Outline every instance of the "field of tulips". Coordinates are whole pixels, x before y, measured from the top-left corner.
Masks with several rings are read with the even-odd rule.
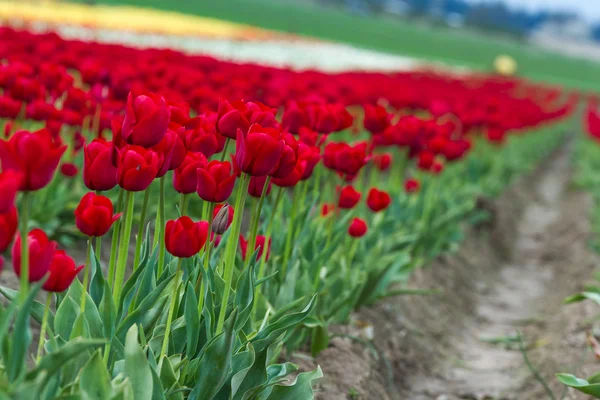
[[[171,50],[146,49],[66,39],[0,27],[0,111],[3,133],[0,143],[0,246],[3,283],[16,274],[19,284],[0,287],[6,300],[0,312],[0,398],[68,399],[313,399],[322,370],[302,371],[287,356],[296,350],[316,356],[329,346],[331,325],[347,323],[354,311],[393,296],[427,294],[427,290],[409,285],[410,274],[460,246],[465,223],[483,220],[488,214],[477,206],[480,199],[496,196],[516,177],[530,171],[563,142],[570,116],[576,111],[580,96],[552,87],[501,76],[420,71],[395,73],[352,72],[333,74],[232,63]]]

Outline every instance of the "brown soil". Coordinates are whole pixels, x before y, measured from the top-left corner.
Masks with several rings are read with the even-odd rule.
[[[591,202],[587,195],[569,188],[570,174],[568,151],[564,149],[548,159],[532,174],[518,181],[498,200],[480,202],[493,209],[494,221],[485,226],[467,228],[467,238],[459,251],[442,257],[426,269],[418,271],[412,279],[411,287],[443,289],[441,296],[399,297],[361,311],[353,316],[353,325],[333,328],[337,332],[364,340],[336,337],[315,361],[299,355],[294,361],[307,368],[320,364],[325,374],[317,398],[325,400],[360,399],[454,400],[459,399],[548,399],[540,382],[534,379],[514,341],[517,332],[521,331],[529,357],[553,391],[556,399],[585,399],[583,395],[565,389],[554,377],[555,372],[567,372],[587,376],[600,369],[590,351],[586,351],[585,334],[592,317],[597,315],[593,304],[562,305],[562,299],[577,291],[591,278],[597,257],[585,246],[591,230],[588,221]],[[489,343],[501,338],[508,339],[509,345]],[[369,341],[369,329],[375,333]]]

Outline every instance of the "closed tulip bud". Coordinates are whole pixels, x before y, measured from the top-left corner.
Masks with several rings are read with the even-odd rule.
[[[176,220],[169,220],[166,225],[165,232],[165,245],[168,252],[174,256],[182,258],[188,258],[193,256],[201,250],[207,240],[208,234],[208,222],[204,221],[194,222],[188,216],[183,216]]]
[[[420,182],[414,178],[410,178],[405,181],[404,186],[406,192],[409,193],[414,193],[419,191],[420,187]]]
[[[281,137],[281,133],[278,129],[272,128],[263,128],[261,125],[255,124],[249,128],[247,135],[239,129],[237,134],[235,159],[238,169],[252,176],[262,176],[269,175],[277,167],[284,150],[285,143]]]
[[[226,201],[232,193],[235,184],[236,176],[232,170],[231,163],[214,160],[209,163],[205,169],[197,169],[197,186],[196,190],[199,197],[206,201],[218,203]]]
[[[0,173],[0,215],[9,212],[13,208],[17,192],[21,184],[22,177],[22,173],[14,170],[8,170]]]
[[[0,214],[0,253],[4,252],[9,246],[16,232],[18,227],[18,223],[17,212],[16,207],[13,206],[8,212]]]
[[[64,250],[56,250],[51,260],[48,278],[42,287],[46,291],[59,293],[65,291],[71,285],[77,274],[85,267],[82,265],[77,267],[73,259],[67,255]]]
[[[348,231],[349,235],[356,238],[361,237],[365,235],[367,231],[367,225],[365,221],[359,218],[354,218],[351,223],[348,229]]]
[[[112,160],[113,144],[101,138],[94,140],[84,147],[84,156],[83,179],[86,186],[89,190],[106,191],[114,188],[117,184],[117,168],[113,165]]]
[[[128,145],[118,151],[118,164],[117,174],[119,186],[128,191],[136,192],[145,190],[150,185],[157,175],[160,165],[160,157],[154,152],[146,149],[140,146]]]
[[[258,248],[257,259],[261,259],[265,245],[265,240],[266,240],[265,236],[259,235],[256,237],[255,246],[253,250],[255,252]],[[240,243],[240,247],[243,259],[246,259],[246,257],[252,255],[247,253],[248,242],[241,234],[239,239]],[[267,262],[270,256],[271,244],[271,239],[269,239],[267,246],[267,252],[265,258]]]
[[[4,171],[9,170],[15,170],[23,174],[20,189],[26,191],[33,191],[38,190],[46,186],[51,180],[58,166],[61,157],[67,147],[59,144],[46,129],[44,129],[31,133],[27,131],[21,131],[17,132],[7,141],[0,140],[0,162]]]
[[[121,134],[123,139],[128,143],[148,148],[155,146],[161,141],[167,130],[170,118],[170,110],[163,97],[149,93],[145,95],[134,96],[129,92],[127,103],[125,117],[123,121]]]
[[[375,165],[380,171],[384,171],[388,170],[391,164],[392,158],[391,154],[389,153],[385,153],[383,154],[375,155],[373,159],[373,161]]]
[[[28,235],[26,239],[28,243],[29,255],[29,282],[36,282],[40,280],[45,276],[49,269],[56,249],[56,242],[50,241],[45,232],[40,229],[33,229]],[[20,277],[21,267],[21,237],[17,236],[12,249],[12,254],[13,268],[16,275]]]
[[[375,212],[381,211],[387,208],[391,202],[391,198],[390,198],[389,194],[384,191],[381,191],[375,188],[374,188],[369,191],[367,199],[367,204],[370,209]]]
[[[113,204],[109,198],[90,192],[83,196],[79,204],[74,212],[76,225],[81,232],[87,236],[98,237],[105,235],[114,223],[122,214],[113,215]]]
[[[218,205],[215,209],[213,213],[213,220],[211,228],[213,233],[220,235],[224,233],[228,229],[232,222],[234,213],[233,208],[226,204],[223,205]]]
[[[196,191],[198,183],[197,173],[198,169],[206,169],[208,162],[204,154],[188,152],[183,162],[175,171],[173,177],[173,186],[178,193],[189,194]]]
[[[344,187],[340,192],[338,204],[338,207],[342,209],[350,209],[356,206],[360,200],[361,196],[361,193],[357,191],[350,185]]]

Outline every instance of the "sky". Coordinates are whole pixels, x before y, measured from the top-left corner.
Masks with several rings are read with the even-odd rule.
[[[600,0],[504,0],[504,2],[518,8],[523,8],[532,10],[536,10],[543,8],[558,10],[573,10],[578,12],[583,17],[588,20],[600,20]],[[491,0],[469,0],[474,3],[479,2],[486,2]]]

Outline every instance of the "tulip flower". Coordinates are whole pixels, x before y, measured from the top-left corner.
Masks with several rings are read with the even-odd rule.
[[[266,239],[265,236],[259,235],[256,238],[254,250],[255,252],[258,248],[257,259],[261,259]],[[246,260],[247,252],[248,242],[241,234],[239,239],[240,243],[240,247],[243,259]],[[268,261],[270,254],[271,248],[271,244],[272,240],[270,238],[267,244],[267,252],[265,257],[265,261]]]
[[[431,170],[434,174],[438,175],[442,172],[444,168],[444,164],[441,163],[436,161],[432,166]]]
[[[59,293],[67,290],[77,275],[84,267],[83,265],[77,267],[73,259],[67,255],[64,250],[56,250],[51,260],[48,279],[44,283],[42,287],[45,291]]]
[[[217,131],[222,135],[231,139],[236,139],[238,130],[245,134],[253,124],[258,124],[265,128],[274,128],[278,126],[277,120],[275,119],[276,109],[270,108],[259,102],[251,102],[245,103],[242,101],[237,101],[230,103],[226,101],[220,101],[217,119]]]
[[[216,115],[208,114],[203,114],[198,117],[191,119],[186,126],[187,130],[185,132],[185,144],[188,151],[195,152],[201,152],[208,158],[212,157],[213,155],[222,151],[225,145],[226,137],[217,133],[215,123],[216,125]]]
[[[0,173],[0,214],[4,214],[8,212],[13,208],[17,192],[21,184],[22,177],[22,173],[14,170],[8,170]]]
[[[214,234],[220,235],[224,233],[229,227],[233,223],[234,211],[233,207],[226,204],[217,204],[213,212],[213,220],[211,228]]]
[[[300,133],[300,128],[304,127],[308,127],[310,123],[309,118],[305,109],[299,105],[297,101],[290,101],[285,108],[282,119],[282,124],[285,129],[290,132],[296,134]]]
[[[373,159],[373,161],[375,165],[380,171],[384,171],[388,170],[391,164],[392,157],[390,153],[385,153],[383,154],[375,155]]]
[[[18,226],[17,211],[14,205],[8,212],[4,213],[0,213],[0,253],[4,252],[7,249],[16,233]]]
[[[288,176],[295,168],[297,163],[298,157],[299,146],[296,140],[290,133],[285,133],[281,136],[285,143],[281,157],[278,164],[274,170],[269,174],[274,178],[284,178]]]
[[[418,154],[418,160],[417,165],[419,169],[426,170],[430,170],[433,165],[435,161],[435,156],[432,152],[428,151],[423,151]]]
[[[356,206],[360,200],[361,196],[361,193],[357,191],[351,186],[346,186],[340,190],[338,203],[338,207],[342,209],[350,209]]]
[[[286,176],[282,178],[273,178],[272,181],[274,184],[280,187],[293,187],[303,178],[306,167],[306,161],[298,161],[294,169]]]
[[[23,177],[21,182],[20,189],[26,191],[34,191],[42,188],[49,184],[58,166],[61,157],[67,147],[57,143],[47,129],[43,129],[32,133],[25,131],[21,131],[17,132],[7,141],[0,140],[0,162],[4,171],[13,170],[23,173]]]
[[[208,222],[204,221],[194,222],[188,216],[183,216],[176,220],[169,220],[166,225],[165,236],[165,245],[168,252],[174,256],[182,258],[188,258],[197,254],[203,248],[208,236]]]
[[[367,225],[365,221],[359,218],[354,218],[351,223],[348,229],[348,231],[349,235],[356,238],[361,237],[365,235],[367,231]]]
[[[328,215],[335,210],[335,205],[330,203],[324,203],[321,208],[321,216],[326,216]]]
[[[0,117],[5,118],[16,119],[21,111],[22,103],[18,100],[14,99],[9,96],[4,95],[0,97]]]
[[[197,188],[198,184],[197,171],[200,169],[206,169],[208,162],[203,153],[197,153],[187,152],[186,156],[182,164],[174,171],[173,180],[173,186],[178,193],[189,194],[195,192]]]
[[[176,133],[170,130],[168,130],[163,137],[159,143],[151,148],[152,151],[158,155],[159,162],[158,163],[158,170],[156,174],[157,178],[163,177],[169,170],[171,163],[173,154],[178,137]]]
[[[368,207],[374,212],[378,212],[384,210],[390,205],[391,201],[390,195],[384,191],[381,191],[373,187],[368,193],[367,202]]]
[[[325,147],[324,156],[324,165],[328,168],[347,175],[350,176],[355,176],[367,162],[368,158],[366,154],[366,143],[359,143],[353,146],[351,146],[345,143],[330,143]]]
[[[75,164],[71,163],[63,163],[60,168],[60,171],[62,175],[68,178],[71,178],[77,175],[79,171],[78,167]]]
[[[414,178],[410,178],[405,181],[404,186],[406,192],[409,193],[414,193],[419,191],[420,187],[420,182]]]
[[[309,146],[304,143],[300,142],[299,147],[298,156],[299,162],[304,162],[304,172],[301,178],[303,181],[308,179],[312,176],[314,169],[321,159],[320,151],[318,147],[314,146]]]
[[[118,151],[118,160],[117,177],[119,186],[128,191],[136,192],[145,190],[150,185],[157,175],[160,165],[160,157],[153,151],[147,150],[140,146],[131,145],[127,145]]]
[[[117,184],[117,168],[113,165],[112,160],[113,144],[103,139],[95,139],[84,147],[84,156],[83,179],[85,184],[88,189],[96,191],[106,191],[114,188]]]
[[[174,137],[174,141],[170,164],[167,170],[174,170],[178,168],[183,162],[187,154],[187,150],[185,144],[185,128],[176,126],[175,124],[171,123],[168,131],[167,132],[171,131],[175,133]]]
[[[238,169],[252,176],[263,176],[268,175],[274,171],[277,166],[284,151],[285,143],[282,138],[279,130],[272,128],[263,128],[261,125],[255,124],[249,128],[247,136],[242,131],[238,130],[236,145],[235,161]]]
[[[258,198],[262,197],[263,190],[267,180],[267,176],[254,177],[254,176],[250,178],[248,189],[248,194],[253,197]],[[270,180],[267,188],[265,194],[266,195],[270,194],[272,187],[272,180]]]
[[[155,146],[161,141],[167,130],[170,118],[170,110],[163,97],[150,93],[133,97],[132,93],[128,94],[125,117],[122,124],[122,137],[127,143],[149,148]]]
[[[36,282],[40,280],[45,276],[49,269],[55,252],[57,243],[49,240],[45,232],[40,229],[34,229],[28,233],[27,239],[29,251],[29,269],[28,282]],[[21,277],[21,237],[17,236],[12,249],[12,254],[13,268],[17,276]]]
[[[363,123],[365,128],[366,129],[373,134],[379,134],[385,131],[385,130],[390,124],[391,116],[383,106],[379,105],[365,104],[364,109],[365,115]]]
[[[83,196],[79,204],[74,212],[76,225],[81,232],[87,236],[98,237],[105,235],[111,227],[114,222],[120,218],[121,214],[113,215],[113,204],[109,198],[90,192]]]
[[[196,190],[199,197],[206,201],[218,203],[226,201],[232,193],[235,183],[236,175],[233,173],[231,163],[213,160],[204,168],[197,169],[197,185]]]

